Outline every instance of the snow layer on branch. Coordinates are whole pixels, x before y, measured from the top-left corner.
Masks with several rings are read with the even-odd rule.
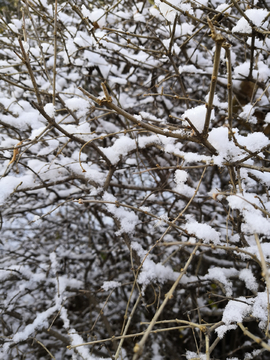
[[[196,128],[199,132],[202,132],[204,127],[205,119],[206,114],[207,110],[205,106],[206,105],[202,105],[186,110],[182,116],[183,119],[188,118]],[[212,111],[211,115],[211,119],[214,119],[214,111]],[[190,126],[188,122],[186,120],[184,123],[185,126]]]
[[[261,329],[265,329],[267,325],[268,319],[268,308],[269,300],[267,301],[268,294],[266,293],[268,292],[260,292],[256,297],[254,300],[254,302],[252,312],[252,316],[256,317],[259,321],[260,319],[259,326]]]
[[[63,325],[65,329],[69,330],[70,324],[70,320],[68,318],[67,309],[63,306],[61,309],[60,316],[64,323]]]
[[[246,152],[238,146],[236,146],[234,142],[229,140],[228,128],[224,127],[215,128],[209,132],[208,140],[218,151],[219,155],[213,156],[213,160],[215,164],[220,165],[225,161],[238,161],[242,158],[246,156]],[[237,129],[232,129],[235,137],[237,141],[241,146],[246,147],[249,151],[254,152],[260,151],[263,147],[268,146],[270,142],[268,138],[262,133],[257,132],[250,134],[247,136],[243,136],[239,134]]]
[[[106,291],[113,289],[114,289],[121,286],[121,283],[116,281],[105,281],[102,286],[102,288]]]
[[[168,280],[175,281],[179,275],[179,273],[173,271],[172,267],[162,265],[161,263],[156,263],[151,259],[149,254],[146,258],[147,253],[142,249],[141,245],[137,242],[132,242],[131,247],[137,252],[140,257],[142,262],[144,260],[142,268],[138,278],[138,283],[143,284],[144,288],[148,285],[153,282],[158,282],[162,284]]]
[[[116,140],[112,146],[105,148],[101,148],[101,149],[111,162],[114,165],[118,163],[120,159],[120,156],[124,156],[128,154],[128,152],[136,148],[136,144],[135,140],[123,135],[123,136]]]
[[[252,300],[251,299],[247,299],[244,297],[238,297],[235,302],[234,300],[229,301],[224,310],[222,320],[225,324],[225,325],[219,327],[215,330],[220,338],[223,338],[224,334],[229,330],[238,328],[237,327],[237,325],[232,325],[233,323],[242,322],[245,316],[249,315],[252,311],[252,305],[251,307]]]
[[[197,221],[189,219],[188,223],[184,225],[185,230],[187,231],[189,235],[193,235],[197,237],[198,239],[202,240],[206,243],[213,243],[216,245],[220,243],[220,233],[218,232],[209,225],[208,224],[198,223]]]
[[[215,280],[219,282],[223,285],[226,292],[226,296],[232,296],[232,282],[228,280],[229,277],[236,276],[238,275],[238,271],[235,269],[231,268],[231,269],[216,267],[209,269],[208,274],[205,275],[204,278],[207,279]]]
[[[158,137],[161,139],[164,146],[164,150],[165,152],[174,154],[184,159],[187,164],[190,163],[195,162],[200,162],[202,161],[206,163],[210,163],[212,159],[210,156],[202,155],[192,152],[180,151],[179,146],[181,149],[182,145],[181,143],[175,143],[175,140],[171,139],[168,139],[171,141],[164,141],[162,137]]]
[[[227,201],[232,209],[238,209],[242,214],[245,222],[242,226],[242,231],[247,232],[245,233],[252,234],[257,233],[259,234],[270,235],[270,221],[268,218],[264,217],[262,212],[256,208],[261,208],[261,204],[259,200],[256,196],[256,194],[245,193],[244,195],[232,195],[227,197]]]
[[[244,281],[247,288],[253,292],[257,292],[258,288],[258,284],[256,279],[251,270],[249,269],[244,269],[240,271],[239,275],[239,279]]]
[[[34,182],[33,176],[31,175],[26,175],[18,177],[12,176],[11,175],[6,177],[1,178],[0,183],[1,190],[0,195],[0,205],[2,205],[14,190],[19,186],[29,187],[33,186]]]
[[[186,184],[184,183],[186,182],[188,177],[188,173],[186,171],[182,170],[176,170],[175,173],[174,179],[177,185],[174,190],[179,193],[185,196],[190,197],[194,195],[194,189]]]
[[[245,80],[249,75],[250,68],[250,64],[249,61],[247,61],[235,67],[234,71],[234,75],[233,77],[239,81],[234,80],[234,84],[240,84],[241,81],[238,79],[242,79]],[[252,77],[258,79],[258,81],[268,81],[269,71],[268,65],[261,61],[258,61],[257,66],[252,72]]]
[[[223,161],[229,156],[230,156],[232,152],[235,153],[240,153],[240,151],[233,143],[229,141],[228,133],[228,129],[224,127],[220,127],[212,130],[209,134],[208,141],[215,147],[219,154],[218,156],[213,156],[213,160],[216,165],[222,165]]]
[[[39,314],[38,314],[33,323],[28,325],[21,331],[16,333],[14,337],[13,336],[13,341],[16,342],[22,341],[27,339],[36,329],[40,329],[44,327],[48,327],[48,318],[57,310],[59,310],[59,306],[58,304],[54,306]]]
[[[51,117],[54,117],[55,111],[55,107],[52,103],[48,103],[44,106],[44,110],[47,114],[48,115]]]
[[[87,50],[85,50],[83,56],[83,57],[87,62],[88,60],[88,66],[95,66],[95,65],[99,66],[99,68],[104,78],[107,78],[108,75],[110,70],[110,66],[104,58],[100,55],[91,51]]]
[[[123,233],[131,233],[133,232],[136,225],[138,224],[139,220],[138,216],[132,211],[130,210],[126,210],[125,208],[121,207],[116,207],[116,205],[107,203],[107,205],[106,203],[108,209],[116,218],[120,220],[121,227],[119,231],[116,232],[117,237]],[[107,202],[110,202],[117,203],[117,199],[111,194],[105,192],[103,196],[103,200]]]
[[[235,324],[231,324],[233,325],[223,325],[217,328],[215,331],[220,339],[222,339],[227,331],[233,330],[237,329],[237,325]]]
[[[270,141],[268,137],[261,132],[256,132],[252,133],[247,135],[249,136],[246,136],[236,135],[236,138],[239,144],[246,147],[249,151],[254,152],[260,151],[262,148],[270,144]]]
[[[188,173],[186,171],[182,170],[176,170],[175,173],[175,181],[177,184],[181,184],[187,181],[188,175]]]
[[[109,79],[109,81],[113,84],[119,84],[123,85],[127,83],[127,80],[126,79],[122,77],[118,77],[110,75],[108,79]]]
[[[173,22],[177,13],[180,13],[172,7],[164,3],[159,0],[155,0],[156,7],[157,6],[158,6],[160,11],[165,18],[170,22]],[[175,6],[184,11],[186,11],[190,13],[191,14],[193,14],[193,10],[190,4],[184,3],[180,0],[170,0],[170,3]]]
[[[257,245],[252,245],[244,248],[245,251],[251,254],[256,256],[260,261],[261,258],[258,249]],[[270,260],[270,244],[268,243],[262,243],[261,245],[265,259],[268,261]],[[248,254],[242,253],[238,253],[237,255],[241,257],[242,260],[250,259],[250,257]]]
[[[86,100],[78,97],[74,97],[70,99],[67,99],[65,102],[65,103],[68,108],[73,111],[79,109],[84,111],[87,112],[87,111],[90,106],[90,105],[89,101]]]
[[[229,5],[225,3],[221,4],[215,9],[215,10],[219,12],[223,12],[225,10],[227,11],[224,13],[230,14],[231,12],[231,7],[227,6]]]
[[[201,69],[197,68],[192,64],[193,65],[183,65],[179,66],[179,71],[180,75],[182,73],[190,73],[192,74],[203,73],[205,72]]]
[[[92,22],[97,22],[99,26],[99,27],[103,27],[105,25],[106,21],[105,14],[104,10],[100,9],[94,9],[90,11],[84,6],[86,5],[82,5],[81,9],[84,16],[89,18],[91,21]]]
[[[201,360],[207,360],[207,358],[206,354],[194,352],[190,351],[186,351],[186,359],[189,360],[194,360],[192,359]]]
[[[252,116],[255,111],[255,109],[253,105],[249,103],[250,104],[246,104],[248,105],[243,106],[243,110],[239,115],[239,117],[241,117],[246,120],[253,123],[256,123],[257,121],[256,117],[254,117]]]
[[[68,334],[71,340],[71,345],[73,346],[83,344],[84,342],[83,338],[77,333],[75,329],[70,329]],[[76,348],[76,349],[79,354],[83,359],[92,360],[96,360],[96,357],[91,355],[89,350],[87,346],[80,346]]]
[[[262,25],[268,14],[268,11],[265,9],[249,9],[245,11],[245,14],[251,21],[255,26],[259,27]],[[237,23],[235,27],[233,27],[232,32],[234,33],[238,33],[251,34],[252,32],[252,28],[244,17],[241,17],[239,21]],[[267,26],[267,24],[264,25]]]
[[[220,338],[223,338],[224,334],[229,330],[237,328],[233,323],[242,322],[245,316],[252,316],[259,320],[259,327],[264,330],[267,325],[268,314],[268,310],[267,292],[260,292],[256,297],[252,299],[248,299],[244,297],[240,297],[235,300],[231,300],[227,305],[224,310],[222,320],[225,324],[215,330]]]
[[[32,129],[38,128],[43,124],[39,120],[40,116],[38,111],[33,108],[29,102],[22,100],[17,101],[15,98],[5,99],[7,98],[0,98],[0,102],[7,108],[8,108],[13,115],[9,114],[7,115],[1,114],[1,120],[6,123],[12,125],[18,129],[22,131],[26,131],[30,125]]]

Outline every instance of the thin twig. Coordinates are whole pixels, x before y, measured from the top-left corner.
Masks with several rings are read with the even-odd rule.
[[[175,290],[182,278],[186,272],[199,246],[197,245],[194,249],[190,255],[190,256],[183,269],[175,282],[169,291],[165,296],[165,298],[163,302],[159,308],[156,312],[141,341],[135,345],[134,349],[134,353],[133,360],[137,360],[139,358],[143,351],[143,349],[147,339],[151,332],[157,320],[158,319],[169,300],[173,297],[173,294]]]
[[[256,342],[254,343],[256,343],[260,345],[267,350],[270,351],[270,346],[266,343],[260,338],[252,334],[248,329],[244,327],[242,323],[237,323],[237,324],[241,329],[243,331],[244,335],[248,336],[250,338]]]
[[[57,0],[55,0],[54,11],[55,15],[54,13],[54,55],[53,74],[53,106],[55,106],[56,90],[56,69],[57,63],[56,65],[57,55]]]
[[[128,318],[128,321],[125,327],[123,334],[123,338],[121,339],[115,355],[114,359],[117,360],[119,356],[120,351],[122,347],[125,337],[126,334],[130,325],[132,319],[136,309],[141,299],[142,294],[139,294],[139,295],[134,306],[130,315]]]
[[[209,18],[208,19],[208,23],[211,30],[211,35],[213,39],[215,42],[216,46],[214,58],[213,70],[212,75],[208,101],[207,106],[206,104],[207,110],[205,119],[204,128],[202,134],[205,139],[208,135],[208,131],[210,123],[210,119],[213,105],[214,96],[218,74],[219,67],[220,61],[220,57],[222,45],[224,43],[225,39],[221,34],[217,33],[216,32],[214,26]]]

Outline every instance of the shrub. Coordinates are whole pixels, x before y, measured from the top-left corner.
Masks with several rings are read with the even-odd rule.
[[[269,168],[269,68],[268,9],[265,1],[226,4],[219,0],[205,1],[158,0],[152,1],[69,1],[24,0],[19,15],[11,13],[1,17],[0,81],[1,139],[1,283],[2,359],[96,359],[101,358],[152,359],[269,358],[269,237],[270,233]]]

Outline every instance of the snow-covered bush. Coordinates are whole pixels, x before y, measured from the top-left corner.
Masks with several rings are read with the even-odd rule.
[[[270,127],[269,86],[269,5],[264,1],[218,1],[145,0],[77,1],[23,0],[12,13],[4,12],[0,20],[1,39],[0,58],[0,125],[1,295],[1,359],[176,359],[184,357],[188,359],[265,359],[269,358],[269,263],[270,259],[269,140]]]

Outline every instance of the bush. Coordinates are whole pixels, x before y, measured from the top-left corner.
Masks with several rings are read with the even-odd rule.
[[[5,12],[1,19],[0,80],[1,170],[0,189],[2,234],[1,239],[1,354],[3,359],[193,359],[269,359],[269,240],[270,231],[269,170],[270,124],[269,91],[269,9],[264,1],[225,4],[220,0],[204,1],[159,0],[151,1],[69,1],[24,0],[19,15]]]

